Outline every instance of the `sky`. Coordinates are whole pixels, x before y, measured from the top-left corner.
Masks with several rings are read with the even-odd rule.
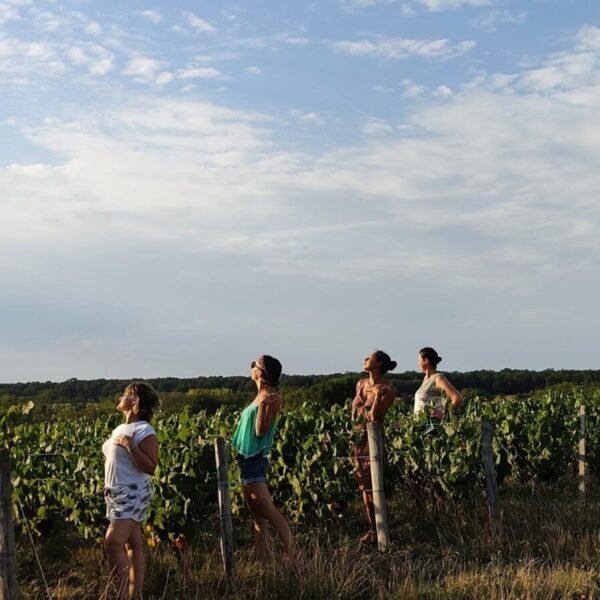
[[[176,1],[0,0],[0,382],[246,374],[251,360],[264,353],[279,357],[287,374],[359,371],[364,355],[381,348],[397,361],[399,371],[416,369],[416,352],[425,345],[437,348],[445,370],[599,368],[600,309],[600,4],[594,0],[354,0],[230,2]]]

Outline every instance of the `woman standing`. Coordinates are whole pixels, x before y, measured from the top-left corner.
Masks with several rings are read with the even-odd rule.
[[[354,454],[357,458],[358,466],[356,473],[356,478],[361,492],[369,526],[369,530],[360,540],[364,542],[376,543],[377,537],[371,478],[369,452],[369,445],[366,427],[366,422],[371,421],[383,423],[386,414],[393,403],[396,395],[395,387],[383,378],[387,372],[394,369],[397,365],[385,352],[379,350],[364,358],[363,369],[370,375],[366,378],[359,380],[356,387],[356,394],[352,404],[352,418],[360,422],[361,439],[354,449]]]
[[[126,422],[114,429],[109,439],[103,443],[102,449],[105,459],[105,483],[104,492],[107,510],[106,517],[110,522],[105,536],[104,547],[118,585],[118,598],[141,598],[145,564],[143,538],[140,524],[145,518],[152,496],[150,476],[154,474],[158,461],[158,445],[156,432],[149,422],[160,404],[157,393],[148,383],[135,382],[127,386],[120,398],[117,410],[123,413]]]
[[[414,411],[415,415],[427,407],[431,409],[430,416],[439,421],[444,418],[445,413],[443,393],[449,398],[452,406],[457,408],[463,403],[463,397],[459,391],[450,383],[443,373],[437,371],[437,365],[443,360],[434,349],[430,347],[425,347],[420,350],[418,354],[418,364],[419,368],[425,375],[424,379],[420,387],[415,394]]]
[[[251,377],[257,387],[257,395],[241,414],[232,442],[236,450],[244,496],[252,517],[252,530],[255,537],[257,557],[264,560],[268,553],[269,538],[267,528],[268,522],[272,525],[282,542],[286,555],[293,556],[295,549],[293,537],[287,520],[274,506],[266,481],[266,474],[268,467],[268,459],[277,426],[278,416],[282,404],[277,390],[282,369],[281,362],[272,356],[263,355],[251,363]]]

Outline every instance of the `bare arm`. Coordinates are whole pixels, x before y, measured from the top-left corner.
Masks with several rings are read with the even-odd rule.
[[[437,389],[444,392],[450,399],[451,403],[454,408],[458,408],[462,404],[464,399],[462,395],[448,380],[444,375],[440,374],[435,382]]]
[[[267,434],[270,429],[273,422],[281,407],[281,401],[276,394],[271,394],[260,400],[255,422],[255,432],[258,437],[262,437]]]
[[[356,419],[360,411],[360,409],[364,402],[364,400],[362,397],[362,391],[364,384],[364,380],[359,380],[356,385],[356,391],[355,396],[352,402],[352,419]]]
[[[140,442],[138,446],[134,447],[133,442],[133,437],[124,435],[118,437],[115,442],[129,451],[137,467],[143,472],[149,475],[153,475],[156,469],[158,462],[158,443],[156,435],[150,435],[146,437]]]

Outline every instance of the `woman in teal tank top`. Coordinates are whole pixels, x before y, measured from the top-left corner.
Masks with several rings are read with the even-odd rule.
[[[283,543],[285,553],[290,556],[294,554],[294,541],[288,522],[274,505],[266,481],[266,474],[268,467],[268,458],[276,431],[281,403],[277,390],[282,369],[281,363],[274,357],[264,355],[251,363],[251,376],[257,387],[257,396],[242,412],[231,443],[237,452],[236,459],[240,469],[240,475],[244,496],[252,516],[252,529],[255,536],[257,557],[261,559],[267,558],[269,541],[268,523],[274,528]]]

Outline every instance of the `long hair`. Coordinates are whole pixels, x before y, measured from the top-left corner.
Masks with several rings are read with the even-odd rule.
[[[127,386],[126,391],[131,391],[134,395],[136,399],[134,405],[134,410],[133,412],[139,415],[140,419],[150,422],[154,414],[160,407],[160,400],[158,395],[154,388],[149,384],[141,381],[133,382]]]

